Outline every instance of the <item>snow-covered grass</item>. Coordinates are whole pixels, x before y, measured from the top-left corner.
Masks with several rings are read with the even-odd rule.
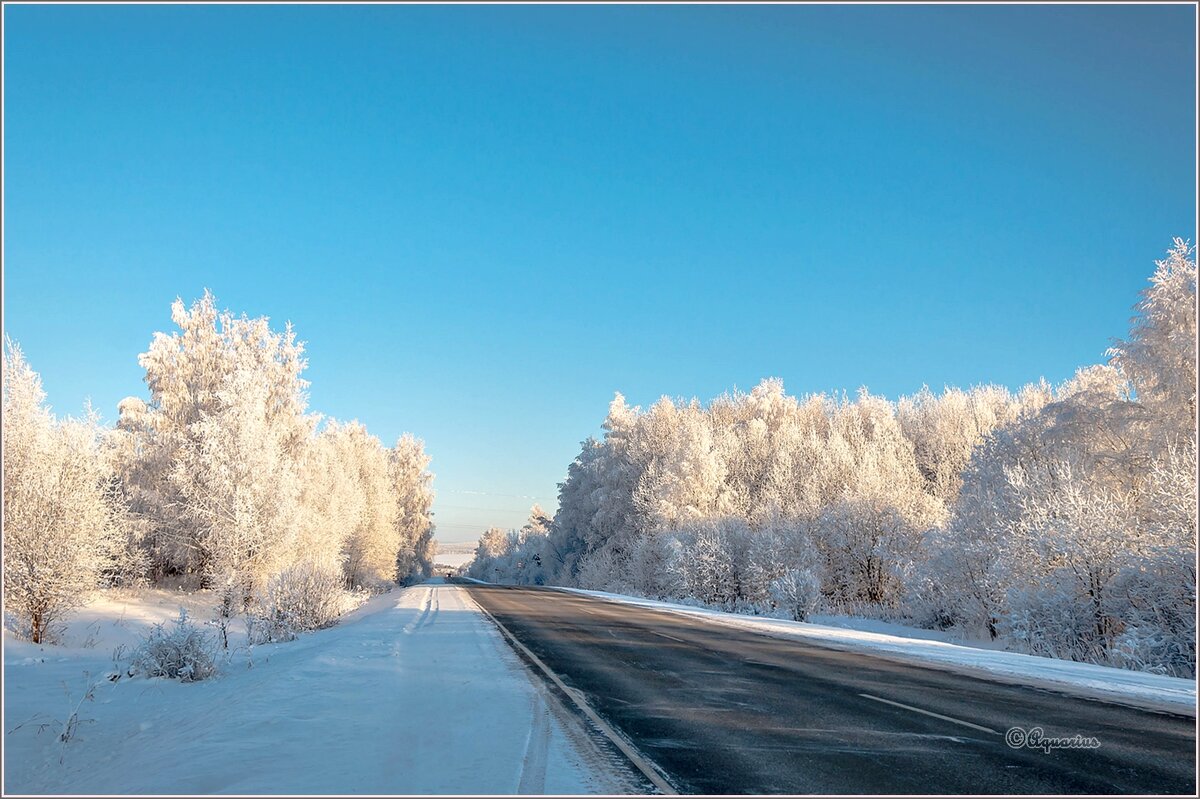
[[[178,617],[182,608],[193,621],[201,623],[214,617],[218,598],[214,592],[206,590],[170,590],[159,588],[115,589],[97,592],[89,603],[73,612],[66,622],[59,646],[46,648],[54,652],[76,649],[93,649],[108,656],[116,646],[124,646],[128,651],[136,646],[156,624],[168,624]]]
[[[67,646],[39,646],[4,635],[4,789],[5,793],[234,794],[391,794],[604,793],[622,790],[610,767],[574,720],[560,714],[463,589],[435,581],[375,597],[331,627],[282,643],[257,646],[227,662],[218,676],[196,683],[126,677],[111,682],[113,648],[132,645],[156,623],[177,617],[181,603],[195,620],[213,618],[216,595],[153,590],[103,596],[76,615],[67,631]],[[78,704],[72,738],[64,745],[57,736]],[[79,702],[92,689],[95,700]]]
[[[949,633],[911,628],[880,621],[849,617],[815,616],[810,623],[735,614],[707,608],[575,588],[556,589],[684,615],[778,637],[798,639],[809,643],[983,677],[1003,682],[1047,688],[1081,696],[1169,712],[1196,716],[1197,681],[1128,670],[997,650],[981,642],[952,642]]]

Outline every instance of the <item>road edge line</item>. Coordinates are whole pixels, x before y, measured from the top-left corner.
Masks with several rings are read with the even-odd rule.
[[[633,745],[624,736],[601,718],[578,692],[570,688],[539,658],[522,643],[492,614],[471,596],[472,601],[487,618],[497,627],[507,640],[542,671],[593,723],[662,794],[677,796],[678,792],[655,765],[639,753]]]
[[[997,731],[988,727],[948,716],[902,703],[860,692],[858,696],[928,716],[957,724],[995,735],[1001,735]]]

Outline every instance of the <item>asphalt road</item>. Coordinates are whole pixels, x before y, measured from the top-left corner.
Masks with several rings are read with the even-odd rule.
[[[469,585],[470,594],[516,637],[662,770],[680,793],[878,793],[882,794],[1047,793],[1195,794],[1195,720],[1089,700],[784,640],[691,618],[548,589]],[[1008,746],[1004,735],[1011,727],[1043,728],[1048,737],[1096,737],[1100,748],[1043,750]]]

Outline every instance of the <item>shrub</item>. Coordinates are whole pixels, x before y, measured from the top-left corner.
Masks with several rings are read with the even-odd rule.
[[[274,576],[258,599],[256,608],[247,614],[247,625],[251,644],[293,640],[299,633],[328,627],[335,623],[338,617],[362,602],[362,592],[350,593],[343,590],[344,580],[339,570],[321,568],[311,563],[304,563],[290,568]]]
[[[179,617],[172,622],[173,626],[169,629],[163,624],[157,624],[133,653],[129,674],[150,677],[165,677],[186,682],[202,680],[216,674],[215,645],[211,638],[188,620],[186,610],[181,608]]]
[[[777,606],[796,621],[805,621],[818,607],[821,597],[821,584],[819,578],[810,570],[793,569],[786,572],[770,585],[770,594]]]
[[[1041,576],[1039,584],[1015,586],[1007,592],[1008,612],[1002,616],[998,624],[1000,634],[1011,641],[1012,648],[1039,656],[1109,665],[1113,642],[1124,626],[1118,618],[1108,612],[1111,603],[1103,599],[1093,601],[1086,593],[1074,572],[1068,569],[1058,569]]]
[[[1124,568],[1114,581],[1115,592],[1120,599],[1117,605],[1126,625],[1114,643],[1111,655],[1114,665],[1193,679],[1196,673],[1196,586],[1194,574],[1194,553],[1179,550],[1160,554]]]

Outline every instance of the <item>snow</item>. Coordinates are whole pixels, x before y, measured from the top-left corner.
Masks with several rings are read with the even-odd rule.
[[[469,562],[474,559],[474,553],[439,552],[434,559],[437,564],[443,564],[452,568],[456,568]]]
[[[464,542],[437,542],[437,553],[434,558],[436,563],[456,568],[470,562],[475,557],[477,542],[473,540]]]
[[[1192,680],[998,650],[937,639],[950,637],[937,631],[921,630],[874,620],[843,617],[814,617],[823,624],[746,616],[705,608],[575,588],[556,589],[688,616],[714,623],[786,638],[794,638],[808,643],[977,676],[995,681],[1040,687],[1080,696],[1161,711],[1196,716],[1197,682]]]
[[[128,590],[115,590],[99,592],[88,605],[74,612],[68,620],[61,642],[63,648],[101,650],[108,656],[115,647],[122,645],[128,650],[136,646],[153,625],[174,620],[182,607],[193,621],[202,622],[212,617],[216,601],[209,591],[175,591],[160,589],[141,589],[136,591]]]
[[[376,597],[332,627],[289,642],[242,649],[215,679],[196,683],[125,677],[114,683],[102,678],[113,671],[112,648],[133,643],[155,622],[174,617],[183,603],[195,619],[211,618],[216,599],[209,594],[156,591],[102,597],[77,615],[62,647],[36,645],[4,635],[4,789],[5,793],[238,794],[398,794],[612,793],[623,790],[617,768],[592,742],[577,719],[563,711],[528,672],[463,589],[436,580]],[[65,747],[56,739],[62,722],[87,688],[86,671],[97,684],[94,701],[81,704],[79,730]],[[37,724],[54,719],[60,723],[38,734]]]

